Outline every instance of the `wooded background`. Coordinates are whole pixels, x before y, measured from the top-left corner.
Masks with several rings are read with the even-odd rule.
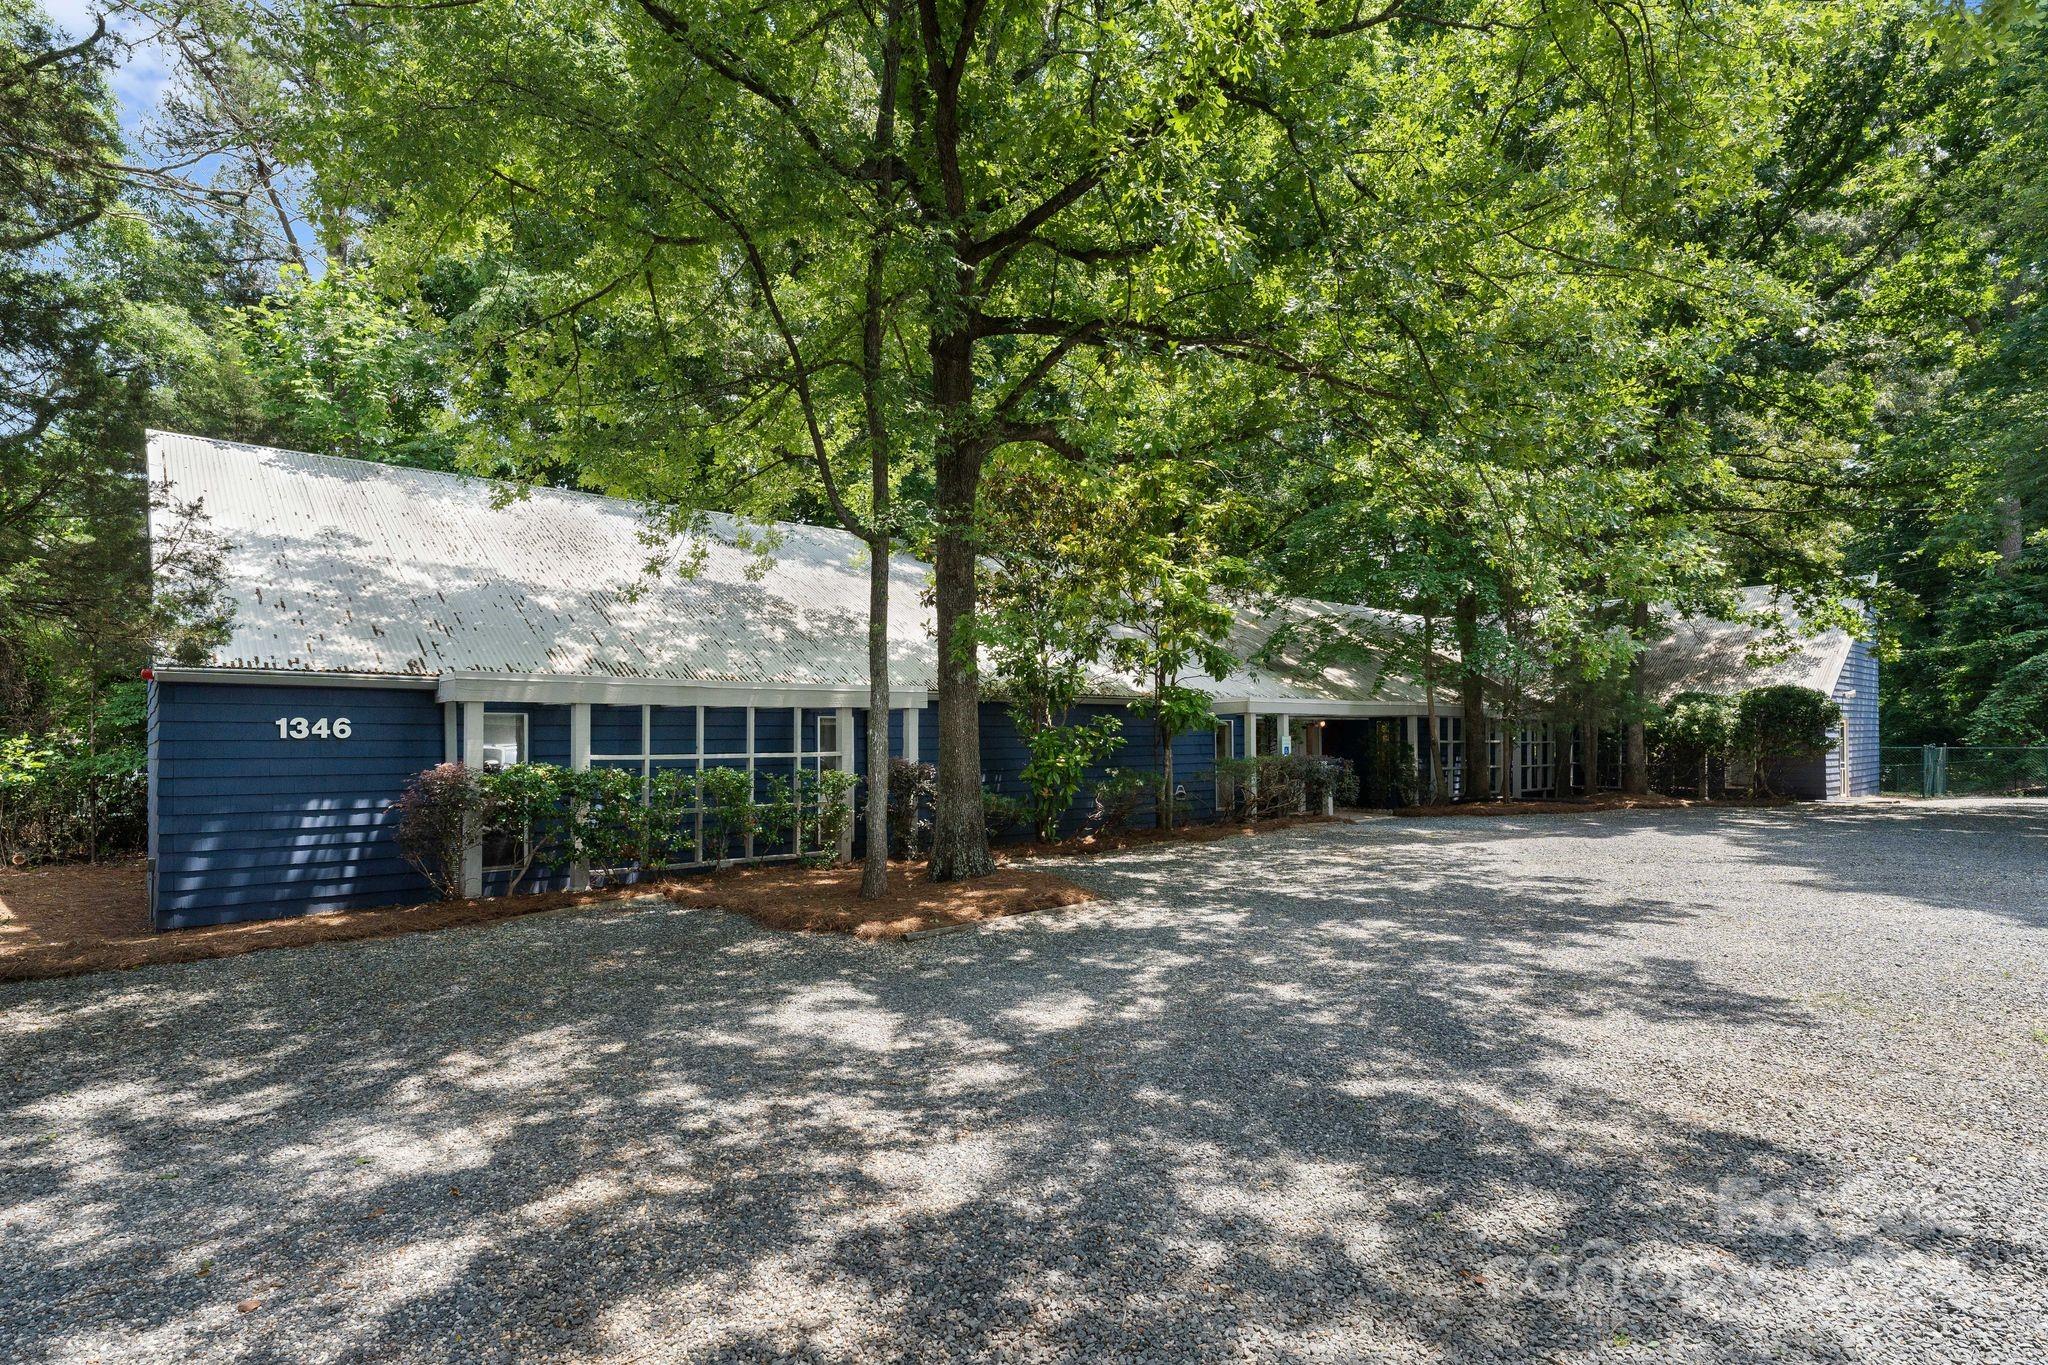
[[[1318,638],[1318,650],[1391,649],[1421,671],[1445,648],[1510,689],[1631,724],[1647,719],[1629,676],[1661,604],[1726,613],[1740,584],[1776,584],[1817,623],[1872,607],[1883,644],[1886,741],[2048,744],[2048,405],[2042,384],[2048,169],[2048,30],[2032,0],[1382,0],[1244,5],[1193,0],[289,3],[169,0],[50,17],[28,0],[0,0],[0,816],[25,856],[91,856],[139,838],[140,666],[187,653],[220,627],[205,529],[158,549],[186,589],[150,593],[141,448],[145,426],[648,499],[681,528],[706,509],[819,522],[932,559],[942,658],[938,874],[986,867],[972,707],[986,689],[1051,722],[1072,698],[1072,659],[1111,658],[1147,684],[1159,714],[1199,721],[1175,679],[1212,656],[1232,611],[1281,592],[1402,610],[1418,623],[1392,639]],[[162,99],[124,112],[115,75],[144,52],[171,74]]]

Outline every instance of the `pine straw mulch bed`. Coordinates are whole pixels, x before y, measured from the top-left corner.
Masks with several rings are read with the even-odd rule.
[[[1050,871],[1027,865],[1037,858],[1093,855],[1172,843],[1203,842],[1341,821],[1341,817],[1305,816],[1249,823],[1227,822],[1165,830],[1143,829],[1002,849],[996,874],[962,884],[926,882],[923,863],[891,864],[889,895],[873,903],[859,900],[860,867],[806,868],[789,864],[728,869],[722,872],[580,893],[557,892],[317,914],[155,933],[147,922],[146,861],[136,858],[101,864],[0,870],[0,982],[56,978],[163,963],[183,963],[308,944],[380,939],[656,896],[687,906],[726,910],[784,931],[841,933],[872,941],[895,940],[1010,916],[1088,903],[1095,895]]]
[[[0,870],[0,981],[48,979],[162,963],[182,963],[316,943],[380,939],[658,895],[681,905],[728,910],[779,930],[837,932],[877,940],[1087,902],[1094,896],[1049,871],[1009,866],[969,883],[936,884],[922,880],[923,864],[892,865],[890,895],[876,902],[859,901],[859,867],[814,869],[785,865],[731,869],[720,873],[578,893],[555,892],[318,914],[156,933],[148,925],[144,860],[132,859],[114,863]]]
[[[1568,814],[1623,810],[1669,810],[1699,808],[1777,808],[1798,803],[1794,797],[1696,799],[1650,794],[1603,793],[1594,797],[1529,800],[1503,799],[1480,802],[1453,803],[1400,807],[1393,812],[1399,816],[1415,818],[1452,817],[1501,817],[1534,814]]]

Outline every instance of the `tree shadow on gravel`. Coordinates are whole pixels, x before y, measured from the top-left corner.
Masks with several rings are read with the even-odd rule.
[[[1666,1043],[1761,1045],[1811,1022],[1793,1003],[1716,984],[1694,960],[1650,949],[1655,931],[1697,913],[1691,893],[1617,897],[1562,870],[1495,886],[1440,840],[1301,832],[1245,852],[1170,850],[1087,861],[1070,870],[1108,901],[904,949],[778,935],[704,911],[614,909],[0,991],[0,1354],[9,1358],[466,1359],[1111,1359],[1567,1356],[1649,1338],[1743,1361],[1849,1349],[1821,1318],[1760,1313],[1756,1288],[1797,1274],[1802,1245],[1725,1226],[1724,1182],[1826,1187],[1843,1163],[1711,1118]],[[1687,1268],[1692,1289],[1669,1293],[1650,1270]],[[1851,1233],[1829,1247],[1852,1256],[1878,1239]]]
[[[2040,869],[2048,863],[2048,799],[2046,800],[1811,803],[1783,807],[1634,810],[1448,818],[1402,822],[1425,827],[1426,836],[1460,852],[1533,843],[1639,844],[1646,839],[1675,847],[1681,867],[1684,844],[1699,844],[1722,862],[1733,856],[1732,876],[1807,890],[1892,898],[1905,910],[1934,908],[1983,911],[2028,927],[2048,927],[2048,899],[2039,894]],[[1645,865],[1645,877],[1664,875],[1673,862],[1656,858]]]

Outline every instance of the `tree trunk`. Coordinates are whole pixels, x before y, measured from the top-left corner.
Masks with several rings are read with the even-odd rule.
[[[2022,504],[2017,496],[2007,494],[1998,500],[1998,513],[2001,533],[1996,572],[1999,577],[2011,577],[2025,551],[2025,528]]]
[[[1643,795],[1649,792],[1649,775],[1646,726],[1647,699],[1647,679],[1644,664],[1650,616],[1648,604],[1639,602],[1631,607],[1631,627],[1639,648],[1630,668],[1630,710],[1624,730],[1624,761],[1623,790],[1631,795]]]
[[[1428,783],[1427,803],[1435,803],[1443,799],[1444,774],[1438,737],[1440,729],[1437,704],[1434,662],[1434,616],[1426,612],[1423,617],[1424,629],[1424,649],[1422,665],[1422,677],[1425,691],[1426,729],[1422,741],[1426,751],[1426,768]]]
[[[1485,714],[1483,677],[1477,665],[1479,610],[1476,594],[1466,593],[1459,598],[1456,608],[1455,627],[1460,654],[1459,681],[1463,731],[1463,800],[1474,801],[1490,800],[1492,796],[1491,774],[1487,759],[1487,723]]]
[[[1163,670],[1155,670],[1153,680],[1154,727],[1155,771],[1159,776],[1158,798],[1155,804],[1155,826],[1169,831],[1173,826],[1172,739],[1164,727],[1163,696],[1165,682]]]
[[[868,727],[866,741],[866,841],[860,894],[863,899],[877,899],[887,894],[889,839],[889,758],[890,676],[888,646],[890,539],[884,530],[870,543],[872,561],[870,584]],[[886,473],[878,473],[875,481],[879,489],[886,490]],[[840,743],[851,744],[851,736],[843,736]]]
[[[942,419],[937,444],[937,528],[934,562],[938,705],[937,791],[930,875],[933,881],[963,880],[993,873],[980,782],[978,662],[976,644],[976,567],[973,526],[983,454],[979,441],[967,428],[973,392],[972,337],[963,330],[935,335],[931,348],[934,400]]]
[[[885,171],[875,194],[881,211],[871,242],[867,266],[862,352],[863,399],[870,468],[870,585],[866,844],[860,896],[868,901],[886,896],[889,847],[889,763],[890,671],[888,631],[893,533],[891,522],[890,448],[882,391],[884,344],[883,318],[890,210],[894,207],[893,173]],[[879,84],[874,145],[879,162],[886,165],[894,149],[896,90],[900,68],[900,23],[903,0],[891,0],[884,15],[883,61]]]

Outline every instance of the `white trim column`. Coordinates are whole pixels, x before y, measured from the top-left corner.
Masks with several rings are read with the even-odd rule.
[[[483,766],[484,734],[484,702],[480,701],[462,701],[461,732],[462,762],[473,772],[480,772]],[[483,891],[483,864],[482,829],[473,821],[466,843],[463,867],[463,893],[465,897],[480,897]]]
[[[921,702],[905,709],[905,718],[903,730],[903,756],[906,761],[914,764],[920,762],[920,716],[923,708]]]
[[[570,770],[579,773],[588,772],[590,765],[591,737],[591,704],[586,702],[577,702],[570,705]],[[579,860],[572,864],[570,871],[570,888],[579,892],[589,889],[589,865],[587,860]]]
[[[843,706],[837,709],[835,723],[838,752],[836,767],[849,773],[855,772],[854,749],[854,711],[852,707]],[[853,789],[849,789],[845,799],[848,817],[839,837],[836,853],[839,861],[848,862],[853,858],[855,801]]]

